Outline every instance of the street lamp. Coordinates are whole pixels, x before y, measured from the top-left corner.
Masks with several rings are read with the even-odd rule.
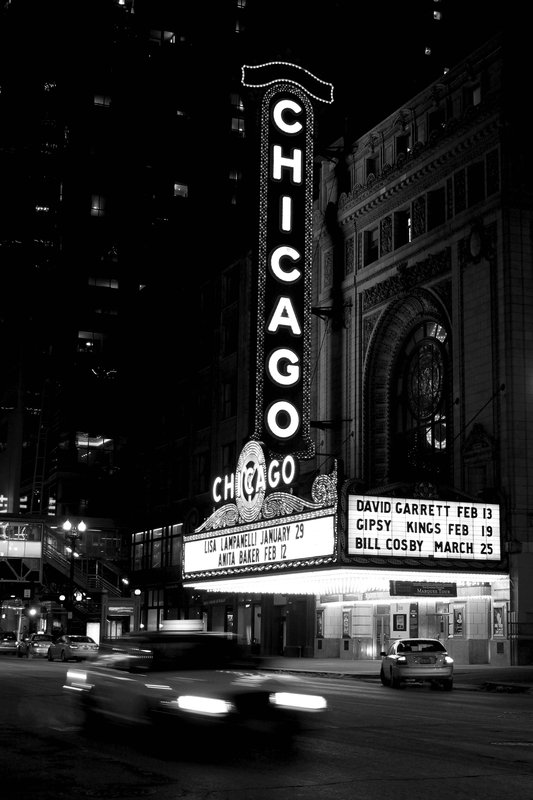
[[[65,533],[65,538],[69,540],[70,544],[66,549],[70,554],[69,586],[67,610],[68,612],[68,620],[71,620],[73,615],[74,585],[74,567],[75,559],[79,557],[79,554],[76,550],[76,543],[79,536],[87,530],[87,525],[82,521],[74,526],[68,519],[63,523],[62,528]]]

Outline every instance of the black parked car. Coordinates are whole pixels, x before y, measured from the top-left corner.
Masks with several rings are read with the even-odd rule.
[[[6,632],[0,632],[0,653],[8,653],[16,655],[17,651],[17,637],[15,632],[10,631]]]

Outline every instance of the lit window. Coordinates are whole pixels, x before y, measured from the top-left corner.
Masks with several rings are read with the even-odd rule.
[[[101,107],[109,107],[111,104],[111,100],[110,96],[99,94],[94,94],[94,105]]]
[[[477,85],[466,87],[464,90],[464,104],[465,108],[474,107],[478,106],[481,102],[481,87],[478,83]]]
[[[119,283],[117,279],[110,278],[104,277],[98,277],[90,276],[88,280],[89,285],[108,288],[117,289],[119,288]]]
[[[149,39],[151,43],[159,45],[166,44],[175,44],[176,38],[174,32],[163,30],[151,30]]]
[[[404,209],[394,213],[394,248],[396,249],[412,241],[411,214],[409,209]]]
[[[78,456],[78,462],[88,465],[110,466],[112,462],[113,446],[113,439],[105,437],[101,435],[91,435],[86,432],[78,432],[76,434],[76,448]]]
[[[99,217],[105,215],[105,204],[106,206],[105,196],[93,194],[91,200],[91,216],[95,216]]]
[[[239,111],[243,111],[244,109],[244,105],[241,96],[237,93],[231,93],[230,98],[232,106],[239,110]]]
[[[247,0],[237,0],[237,8],[243,9],[246,8],[247,2]]]
[[[242,174],[239,170],[235,169],[230,169],[229,176],[230,180],[233,181],[237,182],[241,180],[242,178]]]
[[[78,352],[92,353],[99,352],[103,346],[104,336],[101,332],[88,331],[78,331]]]
[[[232,131],[236,133],[241,136],[245,136],[245,125],[243,117],[233,117],[232,120],[231,127]]]
[[[188,185],[181,183],[174,183],[174,197],[179,197],[188,198]]]

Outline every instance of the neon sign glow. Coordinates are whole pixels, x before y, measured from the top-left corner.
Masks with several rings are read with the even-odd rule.
[[[261,142],[258,277],[257,364],[255,426],[252,438],[262,442],[271,455],[284,456],[290,453],[299,458],[311,458],[314,453],[314,444],[310,437],[310,359],[313,153],[313,109],[309,97],[325,102],[332,102],[332,85],[320,80],[304,69],[284,62],[272,62],[255,67],[243,66],[242,81],[244,86],[265,87],[261,108]]]

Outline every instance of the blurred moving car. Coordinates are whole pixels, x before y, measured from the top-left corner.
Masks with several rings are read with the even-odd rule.
[[[99,646],[91,637],[82,635],[62,635],[51,643],[47,655],[49,661],[53,661],[57,658],[64,662],[71,660],[81,661],[87,659],[95,658],[98,654]]]
[[[10,631],[6,632],[0,632],[0,653],[10,653],[15,655],[17,651],[17,637],[15,632]]]
[[[441,687],[446,690],[453,690],[453,674],[454,664],[453,659],[449,656],[443,643],[436,639],[412,638],[397,640],[390,645],[387,651],[381,653],[382,661],[380,676],[383,685],[395,688],[401,688],[402,683],[423,681],[430,682],[432,688]]]
[[[18,641],[17,646],[17,656],[20,658],[24,657],[28,658],[39,657],[47,657],[48,655],[49,648],[54,639],[52,635],[46,634],[41,632],[32,634],[30,636]]]
[[[187,742],[203,744],[209,734],[217,735],[217,749],[234,739],[220,737],[220,731],[245,734],[247,743],[252,738],[275,734],[278,742],[289,743],[303,721],[326,710],[327,704],[323,697],[308,692],[300,679],[294,676],[262,673],[248,660],[233,635],[212,633],[153,632],[129,636],[101,646],[98,659],[86,669],[68,669],[64,687],[80,704],[87,730],[102,732],[109,722],[127,726],[151,726],[152,730],[169,732],[167,739],[178,752],[187,747]],[[175,738],[180,732],[189,734],[179,739]]]

